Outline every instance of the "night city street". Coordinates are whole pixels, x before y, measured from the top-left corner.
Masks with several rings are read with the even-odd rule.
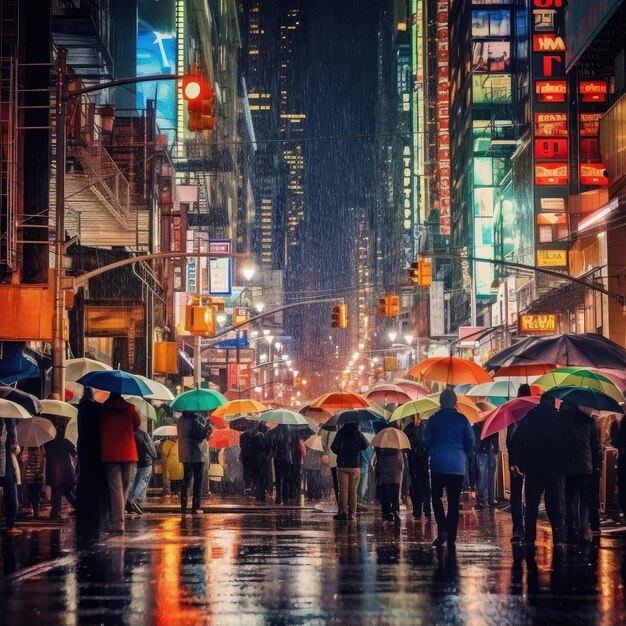
[[[179,626],[187,624],[241,625],[300,624],[339,624],[352,626],[381,624],[538,625],[544,624],[613,626],[625,623],[626,534],[606,534],[587,547],[553,551],[546,528],[541,527],[535,553],[521,546],[511,546],[509,511],[463,512],[456,554],[430,547],[433,532],[429,523],[404,520],[399,530],[370,513],[360,516],[358,523],[333,523],[330,503],[318,507],[281,511],[277,506],[264,511],[240,513],[213,512],[180,520],[180,515],[147,514],[128,523],[126,536],[110,538],[78,554],[72,548],[72,526],[28,530],[23,537],[3,541],[2,558],[4,574],[0,616],[1,624],[153,624]]]

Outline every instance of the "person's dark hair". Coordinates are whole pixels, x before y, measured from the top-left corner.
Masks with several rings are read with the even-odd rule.
[[[517,397],[527,397],[532,395],[530,385],[526,383],[524,383],[519,386]]]
[[[340,428],[346,433],[350,433],[355,432],[358,430],[358,423],[356,422],[349,422],[345,424]]]
[[[541,395],[540,400],[540,404],[544,406],[556,407],[555,406],[555,398],[552,396],[548,395],[544,393],[544,394]]]
[[[445,389],[440,396],[440,404],[442,408],[455,408],[457,401],[457,396],[455,392],[451,389]]]

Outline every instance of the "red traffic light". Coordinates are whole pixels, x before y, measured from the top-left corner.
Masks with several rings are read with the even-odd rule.
[[[198,75],[187,75],[183,77],[182,90],[182,94],[184,99],[189,102],[196,102],[213,96],[214,92],[203,77]]]

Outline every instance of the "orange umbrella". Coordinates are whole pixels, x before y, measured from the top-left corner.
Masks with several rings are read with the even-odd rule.
[[[473,361],[456,357],[448,356],[450,357],[433,357],[425,360],[419,363],[408,371],[408,375],[425,380],[444,382],[449,385],[466,384],[478,384],[486,382],[491,382],[493,380],[485,370]]]
[[[248,414],[253,413],[260,413],[268,410],[268,407],[263,404],[262,403],[252,399],[242,398],[244,399],[239,399],[231,400],[215,409],[211,415],[213,417],[223,417]]]
[[[241,433],[237,431],[229,429],[224,429],[220,430],[216,430],[211,436],[208,441],[209,448],[229,448],[235,445],[239,445],[239,441]]]
[[[337,409],[360,408],[367,408],[371,405],[365,397],[357,393],[339,391],[341,392],[332,392],[321,396],[309,405],[309,409]]]
[[[532,364],[504,366],[498,369],[495,375],[497,378],[512,377],[529,377],[540,376],[550,372],[556,368],[557,366],[553,364],[533,363]]]

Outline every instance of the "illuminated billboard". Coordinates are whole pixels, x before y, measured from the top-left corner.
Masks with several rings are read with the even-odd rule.
[[[501,37],[510,36],[511,32],[511,22],[510,11],[501,9],[493,10],[495,9],[486,10],[481,9],[472,11],[472,29],[471,33],[473,38],[488,37]]]

